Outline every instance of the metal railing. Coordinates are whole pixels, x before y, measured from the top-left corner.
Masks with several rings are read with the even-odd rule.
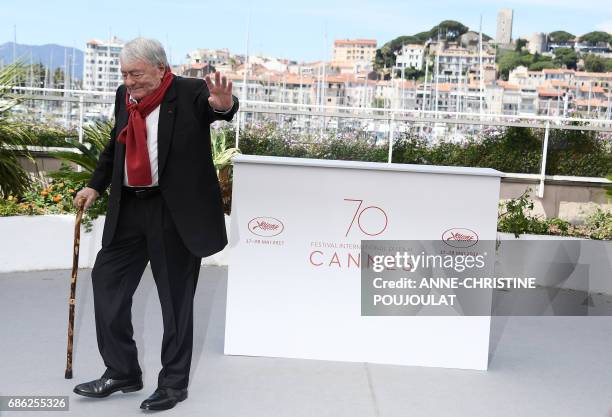
[[[519,127],[544,129],[544,134],[541,169],[539,174],[519,174],[507,173],[503,175],[507,178],[531,179],[535,177],[539,180],[538,197],[543,198],[544,194],[545,180],[552,179],[568,181],[576,177],[576,182],[585,183],[584,177],[550,176],[545,175],[550,130],[555,129],[589,131],[593,131],[612,134],[612,119],[602,119],[566,118],[556,116],[522,116],[499,114],[447,112],[393,108],[388,109],[351,107],[303,105],[288,103],[276,103],[257,101],[246,101],[241,107],[241,113],[258,113],[288,116],[301,116],[327,118],[346,118],[384,121],[389,124],[388,133],[388,164],[392,161],[394,137],[398,123],[458,125],[488,127]],[[236,146],[239,146],[241,117],[238,117],[236,133]],[[609,184],[608,180],[604,178],[597,178],[587,181],[592,183]]]
[[[258,115],[270,115],[289,124],[300,126],[303,121],[308,120],[308,129],[322,133],[329,130],[330,122],[343,120],[370,121],[379,124],[374,129],[377,135],[386,135],[388,144],[388,164],[392,161],[394,143],[396,135],[409,129],[418,129],[420,134],[431,139],[435,137],[434,128],[438,132],[436,136],[448,137],[449,126],[454,126],[454,133],[476,132],[487,127],[524,127],[544,130],[541,165],[540,174],[503,174],[508,178],[535,178],[539,179],[538,196],[542,199],[544,192],[545,180],[560,177],[545,175],[549,135],[551,129],[593,131],[612,135],[612,120],[599,118],[586,118],[534,115],[519,115],[438,111],[395,108],[373,108],[272,102],[251,100],[242,100],[240,108],[240,112],[234,120],[236,128],[236,146],[239,146],[241,130]],[[89,121],[88,108],[99,118],[106,119],[111,117],[115,93],[81,90],[50,89],[31,87],[13,87],[13,91],[32,108],[34,102],[53,102],[62,104],[61,109],[57,105],[49,111],[62,119],[65,126],[77,128],[79,140],[83,141],[83,126]],[[572,182],[571,178],[576,178],[577,183],[585,183],[584,177],[562,177],[564,181]],[[603,184],[610,183],[605,178],[589,179],[589,182]],[[43,104],[42,112],[46,111]]]

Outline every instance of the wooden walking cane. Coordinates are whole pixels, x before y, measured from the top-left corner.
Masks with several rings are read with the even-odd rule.
[[[67,347],[67,360],[65,374],[65,379],[72,379],[73,346],[74,326],[76,287],[78,267],[80,240],[80,227],[84,209],[84,198],[78,201],[78,208],[77,212],[74,232],[73,253],[73,261],[71,277],[71,282],[69,300],[68,338]]]

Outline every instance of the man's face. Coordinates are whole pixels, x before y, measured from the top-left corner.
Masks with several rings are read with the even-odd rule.
[[[155,91],[160,84],[164,73],[164,68],[155,66],[142,61],[136,61],[132,62],[121,62],[121,71],[124,83],[127,88],[129,94],[134,98],[139,100]]]

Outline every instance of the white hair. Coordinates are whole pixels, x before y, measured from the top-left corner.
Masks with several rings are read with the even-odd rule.
[[[126,43],[120,53],[120,60],[123,62],[143,61],[152,65],[157,66],[169,67],[169,65],[164,48],[160,42],[154,39],[139,37]]]

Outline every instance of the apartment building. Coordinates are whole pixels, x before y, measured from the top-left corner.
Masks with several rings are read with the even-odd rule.
[[[443,82],[458,83],[463,82],[466,74],[473,68],[479,70],[480,64],[480,55],[463,48],[448,48],[441,51],[435,51],[434,66],[437,61],[438,69],[438,81]],[[495,55],[487,53],[482,53],[482,62],[483,66],[490,67],[495,65]]]
[[[380,81],[370,80],[365,76],[353,76],[347,78],[345,82],[345,90],[347,107],[361,107],[365,108],[372,107],[372,104],[376,95],[377,84]]]
[[[106,41],[98,40],[91,40],[87,42],[84,56],[83,87],[85,90],[110,92],[116,90],[123,82],[120,70],[119,55],[123,47],[124,42],[116,37]]]
[[[212,73],[218,69],[207,63],[194,63],[189,65],[183,65],[179,67],[179,71],[177,74],[187,77],[198,78],[203,78],[207,75]]]
[[[529,71],[524,67],[519,67],[510,72],[509,82],[497,81],[497,88],[501,88],[506,106],[502,106],[501,110],[506,114],[560,115],[559,116],[567,115],[570,110],[574,111],[584,116],[593,116],[610,112],[612,96],[612,73],[593,73],[562,69],[547,69],[540,71]]]
[[[612,72],[603,73],[583,72],[574,72],[573,79],[575,84],[582,87],[590,85],[604,88],[608,93],[612,93]]]
[[[186,57],[187,61],[187,64],[207,64],[214,67],[227,64],[230,60],[230,53],[228,49],[197,49],[188,53]]]
[[[303,76],[290,73],[270,73],[250,74],[247,78],[245,88],[244,75],[236,72],[230,72],[225,75],[233,82],[233,94],[241,98],[246,91],[248,100],[272,102],[278,102],[298,104],[314,104],[315,80],[312,76]]]
[[[544,85],[545,79],[545,73],[541,71],[529,71],[525,66],[519,66],[510,72],[508,81],[512,84],[523,86],[538,87]]]
[[[424,68],[425,50],[424,45],[416,44],[407,44],[402,46],[402,48],[396,58],[396,66],[403,68],[413,68],[417,70],[421,70]]]
[[[493,55],[483,53],[484,80],[480,82],[481,75],[478,55],[461,48],[451,47],[438,52],[440,76],[436,82],[435,77],[429,78],[427,84],[396,78],[388,80],[368,80],[368,72],[344,73],[337,67],[323,61],[307,64],[287,63],[286,71],[273,71],[260,64],[252,64],[249,70],[246,86],[250,100],[316,105],[320,104],[342,107],[379,107],[448,112],[497,113],[512,115],[567,115],[572,109],[592,116],[607,111],[611,98],[612,73],[587,73],[564,69],[547,69],[540,71],[530,71],[524,67],[519,67],[510,72],[509,81],[495,80],[496,70]],[[244,68],[238,68],[233,76],[235,93],[242,97]]]
[[[418,110],[448,112],[467,112],[471,113],[480,111],[480,101],[481,93],[480,86],[475,84],[441,83],[435,84],[422,84],[415,86],[415,97],[413,109]],[[488,101],[483,97],[483,111],[488,109]]]
[[[371,62],[375,59],[377,44],[376,40],[370,39],[355,39],[351,40],[347,39],[345,40],[335,40],[333,48],[333,63],[362,62]]]

